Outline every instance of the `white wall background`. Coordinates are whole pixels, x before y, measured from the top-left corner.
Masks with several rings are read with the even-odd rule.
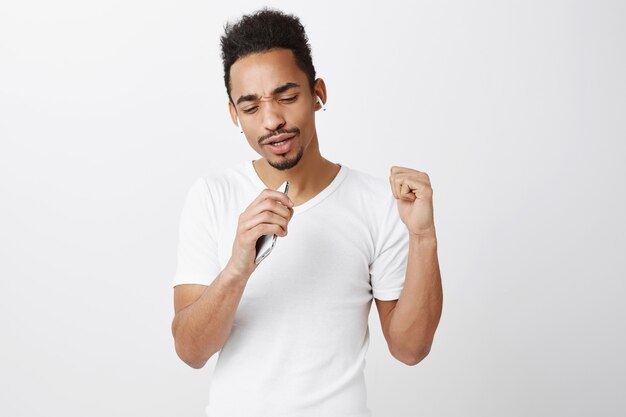
[[[396,361],[388,354],[374,307],[370,318],[371,344],[367,365],[369,404],[375,416],[622,416],[626,411],[625,268],[626,90],[626,3],[619,1],[517,1],[253,2],[229,2],[144,0],[72,1],[4,1],[0,7],[0,329],[0,416],[202,416],[215,356],[203,370],[190,369],[175,356],[170,328],[173,311],[171,280],[175,268],[178,220],[187,189],[198,176],[256,156],[228,119],[218,40],[224,23],[267,3],[299,16],[308,30],[318,75],[326,80],[329,96],[326,112],[317,115],[321,151],[328,159],[386,178],[392,164],[428,172],[432,181],[445,298],[442,318],[430,356],[413,368]]]

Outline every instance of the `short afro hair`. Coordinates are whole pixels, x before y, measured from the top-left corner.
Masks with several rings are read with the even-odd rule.
[[[298,17],[265,7],[249,15],[243,15],[237,23],[227,23],[224,27],[224,34],[221,38],[222,59],[224,68],[224,80],[228,96],[231,103],[230,67],[239,59],[251,54],[268,51],[274,48],[284,48],[289,49],[293,52],[297,66],[306,74],[311,91],[313,93],[315,78],[315,69],[312,61],[311,50],[305,30]]]

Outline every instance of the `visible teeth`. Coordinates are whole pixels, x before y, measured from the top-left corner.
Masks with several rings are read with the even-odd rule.
[[[284,141],[276,142],[272,143],[272,145],[279,145],[283,144],[286,140],[282,140]]]

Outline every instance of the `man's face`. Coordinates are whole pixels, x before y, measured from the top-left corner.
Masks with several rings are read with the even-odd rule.
[[[314,113],[316,109],[315,98],[311,93],[306,75],[296,64],[292,51],[288,49],[274,49],[266,52],[253,54],[237,60],[231,67],[231,96],[236,108],[229,104],[231,115],[235,124],[237,116],[249,143],[255,151],[276,169],[283,170],[294,167],[302,157],[315,134]],[[268,144],[285,139],[284,143],[276,145]],[[324,89],[322,80],[320,88]]]

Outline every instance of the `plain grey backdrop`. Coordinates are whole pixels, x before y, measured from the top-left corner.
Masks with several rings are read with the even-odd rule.
[[[201,370],[192,370],[176,357],[170,330],[173,308],[171,281],[175,268],[179,216],[188,188],[197,177],[257,156],[229,119],[218,42],[224,23],[267,4],[299,16],[307,29],[317,71],[328,88],[327,111],[316,114],[321,153],[331,160],[387,179],[392,164],[427,172],[431,177],[444,293],[443,313],[430,356],[413,368],[402,364],[388,354],[374,305],[370,319],[371,343],[366,370],[370,406],[375,416],[622,416],[626,412],[625,309],[625,254],[626,26],[626,3],[619,1],[536,1],[232,2],[140,0],[3,2],[0,6],[0,300],[0,416],[202,416],[216,356]]]

